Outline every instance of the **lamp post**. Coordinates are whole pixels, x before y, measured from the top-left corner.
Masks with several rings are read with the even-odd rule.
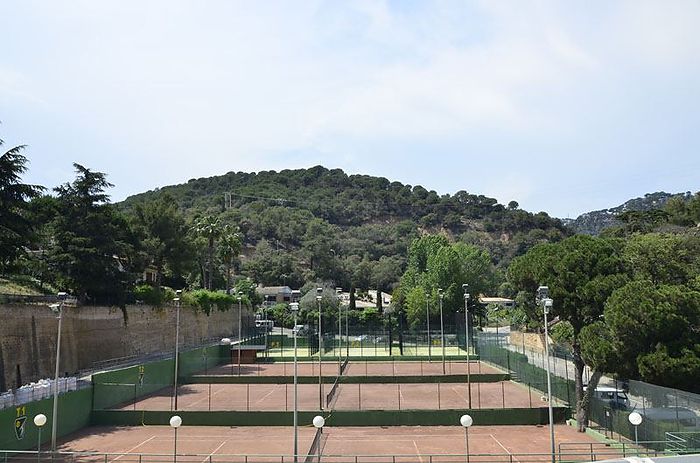
[[[55,314],[57,312],[58,326],[55,368],[55,372],[53,388],[53,401],[52,424],[51,451],[55,453],[56,449],[58,406],[58,383],[59,375],[60,355],[62,323],[62,313],[65,300],[67,297],[67,292],[60,292],[57,294],[59,302],[56,304],[52,304],[49,306]]]
[[[338,373],[339,377],[342,373],[341,358],[342,347],[341,343],[342,339],[342,305],[341,301],[342,293],[342,287],[336,287],[336,294],[338,301],[338,350],[337,354],[338,358]]]
[[[41,432],[43,427],[47,421],[47,417],[43,414],[39,414],[34,417],[33,422],[37,426],[38,430],[38,434],[37,457],[37,462],[41,461],[40,460],[41,446]]]
[[[473,425],[473,420],[471,416],[467,414],[461,416],[460,420],[460,424],[461,424],[465,431],[465,442],[466,454],[465,458],[467,463],[469,463],[470,459],[468,432],[469,427]]]
[[[546,286],[540,286],[537,291],[536,302],[543,307],[545,338],[545,355],[547,359],[546,366],[547,383],[548,405],[551,457],[552,463],[555,463],[555,441],[554,432],[553,413],[551,387],[550,362],[548,344],[548,315],[553,306],[553,300],[549,296],[549,288]]]
[[[349,314],[350,304],[349,302],[345,309],[345,331],[346,337],[345,335],[346,341],[346,358],[349,358]],[[351,293],[351,295],[353,290],[352,286],[350,289]]]
[[[441,335],[442,357],[442,364],[443,376],[446,372],[445,365],[445,338],[444,331],[443,308],[443,301],[444,295],[443,291],[440,287],[438,290],[440,313],[440,323]]]
[[[170,426],[174,429],[174,445],[173,458],[173,462],[176,463],[177,459],[177,436],[178,428],[182,425],[182,420],[180,416],[175,415],[170,418],[169,422]]]
[[[322,416],[318,415],[313,418],[312,422],[314,427],[318,430],[322,437],[323,430],[323,426],[325,425],[325,420]],[[319,438],[317,446],[318,448],[318,463],[322,462],[321,461],[321,451],[322,453],[321,444],[321,438]]]
[[[465,346],[467,354],[467,372],[468,394],[468,406],[471,410],[472,406],[472,400],[470,376],[470,353],[469,322],[469,318],[468,301],[470,297],[468,290],[469,285],[465,283],[462,286],[464,293],[465,315]]]
[[[171,409],[178,410],[178,378],[179,370],[178,372],[179,364],[179,338],[180,316],[180,297],[183,290],[176,290],[176,297],[172,300],[176,305],[176,326],[175,345],[174,368],[174,378],[173,401],[173,407],[175,407]]]
[[[298,457],[298,418],[297,395],[297,386],[298,382],[297,369],[297,328],[296,330],[297,322],[297,316],[299,309],[299,302],[292,302],[289,306],[291,311],[293,314],[294,323],[293,336],[294,348],[293,361],[294,365],[293,372],[293,423],[294,432],[293,443],[294,453],[293,455],[294,463],[297,463]]]
[[[323,288],[317,286],[316,291],[316,298],[318,305],[318,345],[319,367],[319,410],[323,410],[323,393],[322,370],[322,323],[321,308],[322,294]]]
[[[237,295],[238,305],[238,365],[238,377],[241,373],[241,360],[242,326],[242,298],[243,294],[240,290]]]
[[[425,292],[426,300],[426,314],[427,330],[428,346],[429,362],[431,362],[431,345],[430,326],[430,322],[429,301],[429,297],[427,292]]]
[[[638,426],[642,423],[643,419],[642,415],[637,412],[633,412],[629,414],[628,419],[630,423],[634,426],[635,432],[635,444],[638,448],[639,443],[638,438]]]

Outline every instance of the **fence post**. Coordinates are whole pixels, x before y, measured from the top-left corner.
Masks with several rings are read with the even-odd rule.
[[[246,410],[249,411],[250,411],[250,385],[248,382],[246,385]]]
[[[441,399],[440,388],[441,384],[439,381],[437,384],[437,388],[438,406],[439,411],[441,408]]]
[[[504,382],[501,382],[502,396],[502,408],[505,408],[505,397],[504,386]]]
[[[362,384],[360,383],[358,383],[358,409],[360,410],[362,409],[361,402],[361,388]]]
[[[531,389],[531,384],[528,380],[528,391],[529,403],[529,407],[532,408],[532,404]]]
[[[479,409],[481,409],[480,392],[480,386],[481,382],[477,383],[477,387],[478,401],[478,405]]]
[[[398,401],[398,409],[401,410],[401,398],[400,383],[397,383]]]

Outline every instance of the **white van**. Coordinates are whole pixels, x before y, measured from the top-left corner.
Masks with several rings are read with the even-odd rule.
[[[629,398],[624,390],[606,386],[599,386],[594,390],[593,398],[600,400],[606,403],[610,408],[624,410],[629,408],[630,404]],[[584,391],[586,390],[586,386],[584,386]]]
[[[274,327],[274,321],[272,320],[256,320],[255,323],[256,328],[266,329],[270,333]]]

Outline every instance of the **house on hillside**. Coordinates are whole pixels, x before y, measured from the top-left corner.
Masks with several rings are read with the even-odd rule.
[[[267,287],[263,286],[257,286],[256,291],[263,299],[263,306],[271,306],[276,304],[292,302],[292,289],[288,286],[271,286]]]

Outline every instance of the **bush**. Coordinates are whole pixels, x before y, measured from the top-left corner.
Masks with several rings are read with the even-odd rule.
[[[220,292],[204,290],[196,290],[196,291],[182,294],[182,300],[183,304],[188,305],[201,310],[208,315],[210,314],[213,307],[222,312],[230,310],[237,302],[237,297]],[[244,295],[242,302],[244,305],[249,306],[249,299]]]
[[[146,284],[136,286],[133,291],[134,298],[139,301],[143,301],[145,304],[157,307],[161,306],[166,302],[172,301],[175,296],[175,292],[169,288],[162,287],[159,289]]]

